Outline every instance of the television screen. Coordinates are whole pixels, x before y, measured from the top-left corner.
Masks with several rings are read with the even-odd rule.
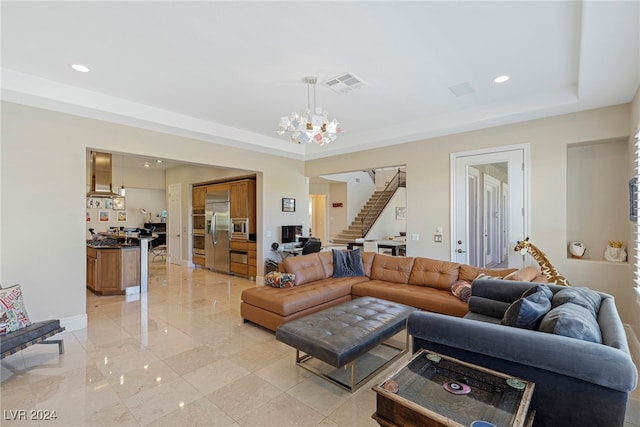
[[[282,243],[296,243],[299,237],[302,237],[302,229],[303,229],[302,225],[283,225],[281,229],[281,239]]]

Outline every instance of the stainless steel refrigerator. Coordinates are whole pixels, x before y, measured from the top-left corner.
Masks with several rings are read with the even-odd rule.
[[[206,193],[205,223],[207,232],[205,239],[205,250],[206,260],[205,267],[211,270],[224,273],[229,273],[230,224],[229,211],[229,195],[228,191]]]

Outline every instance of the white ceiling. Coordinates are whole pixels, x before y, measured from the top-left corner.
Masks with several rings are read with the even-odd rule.
[[[630,102],[640,83],[640,1],[580,1],[294,2],[118,2],[1,2],[2,62],[2,99],[298,158],[310,159],[564,113]],[[318,76],[317,103],[339,120],[345,132],[330,146],[296,145],[276,133],[279,117],[307,106],[307,91],[304,76]],[[341,95],[321,85],[323,81],[349,71],[368,83],[362,89]],[[475,92],[457,98],[448,87],[468,83]],[[78,73],[69,67],[76,62],[89,66],[91,73]],[[512,78],[505,84],[493,84],[493,78],[506,73]]]

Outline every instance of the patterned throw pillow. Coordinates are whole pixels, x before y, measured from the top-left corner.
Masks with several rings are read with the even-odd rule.
[[[471,283],[464,280],[460,280],[456,282],[451,286],[451,291],[453,295],[454,295],[464,302],[468,302],[471,296]]]
[[[274,271],[267,273],[264,277],[264,284],[277,288],[289,288],[295,286],[295,274],[291,273],[283,273]]]
[[[13,332],[28,326],[32,323],[30,320],[23,302],[22,293],[20,285],[16,285],[11,287],[0,289],[0,335],[5,335],[8,333]]]

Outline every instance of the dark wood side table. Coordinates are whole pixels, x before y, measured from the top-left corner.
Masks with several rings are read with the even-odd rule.
[[[376,413],[371,416],[382,426],[422,426],[470,426],[475,421],[484,421],[491,424],[484,425],[526,427],[532,424],[535,413],[528,413],[529,404],[535,387],[534,383],[421,349],[408,362],[383,382],[373,387],[377,397]],[[470,389],[466,394],[453,394],[460,389]],[[396,384],[397,391],[393,391]]]

